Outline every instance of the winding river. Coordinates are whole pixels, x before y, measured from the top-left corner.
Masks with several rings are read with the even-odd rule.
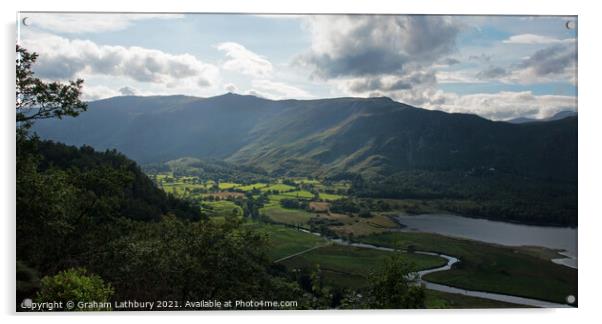
[[[455,263],[459,262],[458,258],[448,255],[424,251],[414,251],[414,253],[428,255],[438,256],[447,260],[447,263],[443,266],[436,268],[419,271],[417,274],[420,282],[428,289],[444,292],[458,294],[492,300],[535,307],[552,308],[570,308],[570,305],[510,295],[471,290],[464,289],[435,283],[423,279],[423,276],[431,273],[450,270]],[[325,237],[318,233],[308,231],[303,229],[298,229],[304,232],[310,233],[324,238],[336,244],[356,247],[373,249],[385,251],[395,251],[394,249],[370,244],[352,242],[341,239],[334,239]]]

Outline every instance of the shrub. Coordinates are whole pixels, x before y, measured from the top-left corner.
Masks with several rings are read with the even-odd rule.
[[[41,281],[41,288],[37,295],[37,301],[42,302],[62,302],[73,301],[77,305],[78,302],[98,302],[96,303],[106,302],[110,299],[114,292],[110,284],[106,284],[100,277],[94,274],[89,274],[85,268],[73,268],[60,272],[53,276],[46,276]],[[83,310],[100,310],[93,308],[80,309]],[[75,308],[72,310],[81,310]]]

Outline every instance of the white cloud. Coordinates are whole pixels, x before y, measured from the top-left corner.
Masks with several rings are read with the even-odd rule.
[[[399,102],[422,108],[457,113],[464,113],[475,114],[493,120],[505,120],[520,117],[547,118],[561,111],[576,111],[577,107],[576,97],[557,95],[535,95],[530,91],[487,93],[481,93],[461,95],[437,89],[436,84],[428,82],[406,89],[401,88],[396,90],[381,90],[377,88],[386,89],[396,82],[395,78],[387,77],[377,81],[384,83],[374,87],[368,87],[363,84],[364,78],[330,81],[345,95],[366,97],[387,96]],[[359,82],[364,88],[356,87]]]
[[[567,39],[559,39],[551,37],[541,35],[531,34],[520,34],[518,35],[514,35],[503,41],[503,43],[512,44],[551,44],[560,43],[573,42],[576,40],[571,38]]]
[[[248,93],[271,99],[289,99],[293,98],[298,99],[309,98],[313,96],[306,91],[301,89],[284,83],[267,80],[252,80],[252,88]]]
[[[452,93],[441,93],[444,99],[444,103],[439,105],[439,109],[449,112],[467,113],[476,114],[494,120],[506,120],[519,117],[545,118],[550,117],[559,112],[568,110],[573,111],[577,111],[577,104],[576,97],[556,95],[533,95],[531,91],[515,92],[483,93],[478,94],[460,95]]]
[[[334,79],[329,82],[336,86],[344,95],[365,97],[384,96],[390,97],[398,101],[415,106],[429,108],[444,102],[440,90],[437,90],[437,81],[436,74],[428,70],[423,71],[414,71],[412,74],[403,76],[395,75],[382,75],[377,77],[371,78],[362,77],[346,79]]]
[[[368,77],[345,79],[341,79],[340,83],[351,93],[364,93],[374,91],[387,91],[409,90],[417,87],[426,85],[433,86],[436,84],[436,74],[432,71],[427,70],[423,71],[414,71],[405,75],[381,75],[374,77]]]
[[[453,83],[483,83],[486,81],[479,79],[477,79],[476,76],[477,73],[473,70],[455,70],[451,71],[437,71],[436,74],[438,84]]]
[[[264,77],[272,73],[273,68],[271,63],[263,57],[249,50],[240,44],[232,42],[225,42],[217,45],[216,48],[221,51],[225,52],[227,59],[222,65],[222,68],[227,70],[236,71],[245,74],[258,77]]]
[[[144,14],[140,13],[136,14],[102,13],[23,13],[22,17],[28,17],[27,22],[29,26],[56,32],[76,34],[79,33],[93,33],[108,32],[122,30],[130,26],[133,22],[137,21],[153,19],[176,19],[183,18],[183,15],[177,14]]]
[[[168,87],[173,87],[182,82],[193,82],[198,87],[207,87],[214,83],[219,76],[219,69],[213,65],[205,63],[190,54],[171,54],[158,50],[134,47],[99,45],[89,40],[69,39],[54,35],[44,33],[28,32],[23,36],[22,45],[32,52],[36,52],[40,55],[34,67],[34,72],[40,77],[48,79],[57,79],[62,80],[92,75],[107,75],[115,77],[127,77],[138,82],[153,83],[158,83]]]

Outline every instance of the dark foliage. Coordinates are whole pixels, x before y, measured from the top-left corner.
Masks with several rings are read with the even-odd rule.
[[[492,169],[478,169],[465,172],[449,171],[414,171],[400,172],[385,178],[375,178],[368,180],[353,181],[352,191],[358,196],[380,198],[415,199],[434,200],[440,209],[467,216],[487,218],[532,224],[573,226],[577,226],[577,184],[564,182],[522,177]]]
[[[108,176],[117,169],[121,173],[116,176],[127,180],[121,189],[118,216],[136,220],[153,221],[159,220],[161,216],[167,213],[172,213],[181,218],[196,220],[200,218],[198,207],[174,197],[157,188],[153,183],[140,169],[137,164],[115,150],[108,150],[104,152],[97,152],[89,146],[76,147],[48,141],[38,142],[39,153],[41,157],[38,171],[43,172],[49,169],[59,169],[68,171],[89,182],[81,182],[80,185],[96,195],[102,195],[103,185],[107,184]],[[99,174],[100,179],[94,179],[94,173],[100,170],[104,170],[105,174]]]

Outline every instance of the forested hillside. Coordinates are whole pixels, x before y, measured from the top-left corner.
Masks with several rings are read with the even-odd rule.
[[[117,149],[146,165],[161,166],[163,162],[189,157],[211,162],[211,168],[224,164],[223,179],[238,178],[244,168],[259,174],[288,177],[303,176],[353,180],[356,196],[408,199],[438,199],[441,209],[460,214],[534,224],[577,225],[577,116],[544,122],[517,124],[490,121],[475,115],[447,113],[416,108],[384,98],[345,98],[314,100],[291,100],[273,101],[252,96],[226,95],[211,98],[173,97],[117,97],[90,103],[87,113],[77,119],[40,121],[34,129],[43,137],[78,145],[90,145],[99,149]]]

